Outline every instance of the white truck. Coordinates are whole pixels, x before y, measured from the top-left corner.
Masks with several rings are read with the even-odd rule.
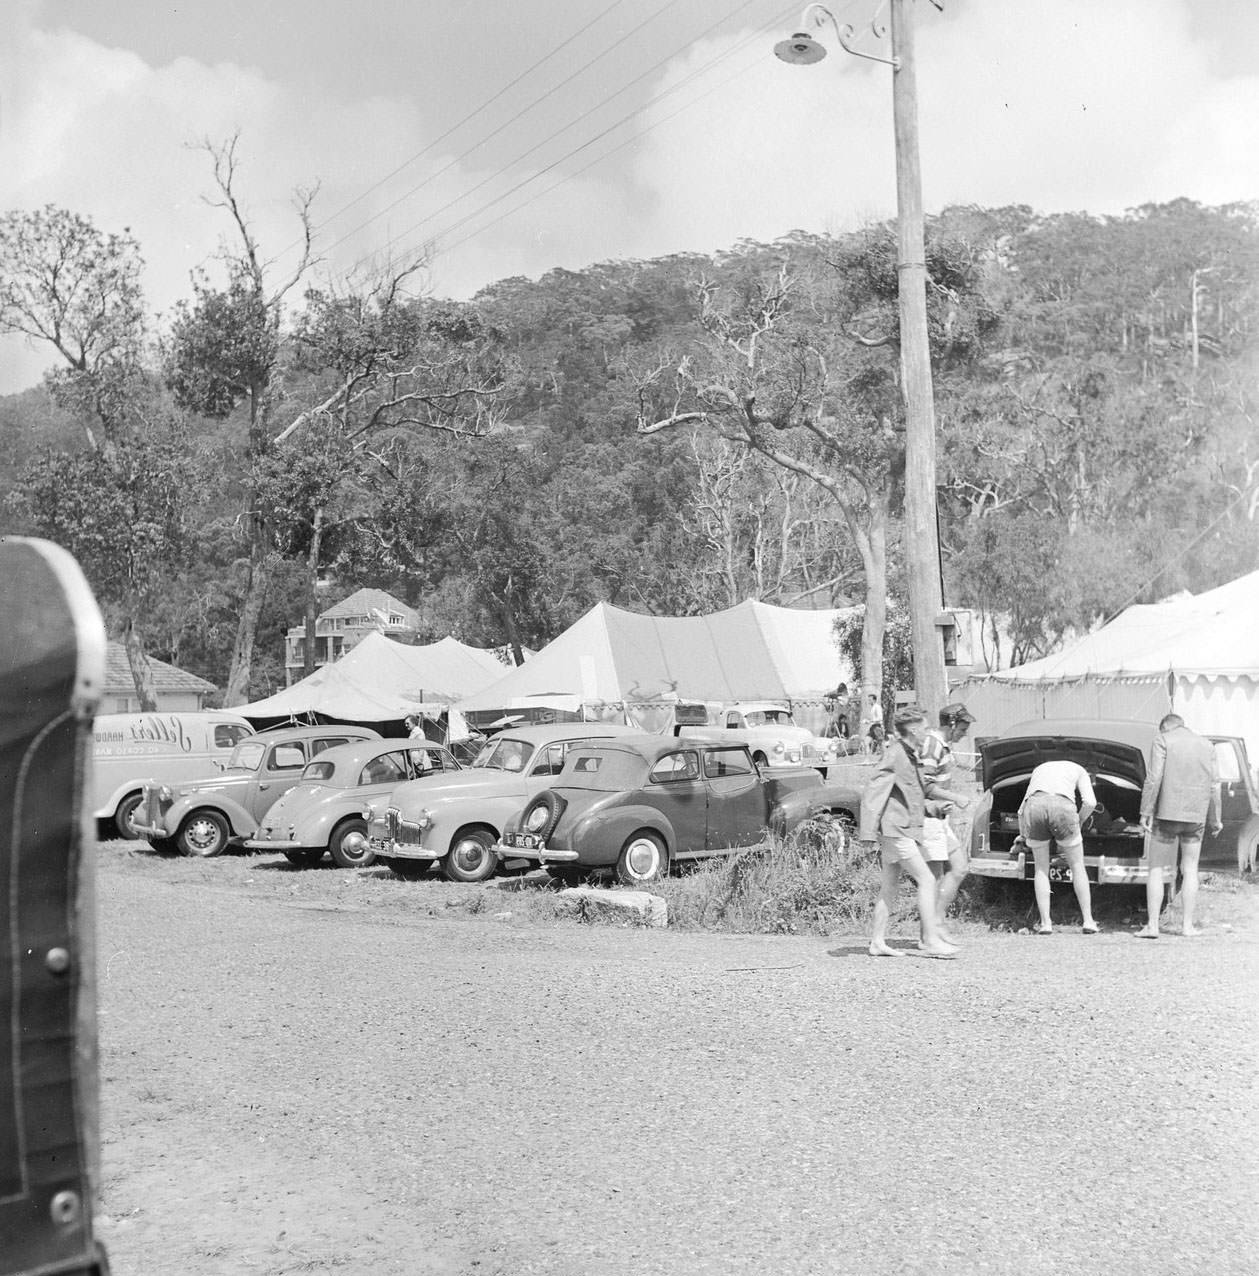
[[[738,732],[760,768],[813,767],[825,772],[828,766],[846,753],[844,740],[818,737],[807,729],[796,724],[788,707],[775,702],[739,702],[723,709],[716,724],[727,730]]]

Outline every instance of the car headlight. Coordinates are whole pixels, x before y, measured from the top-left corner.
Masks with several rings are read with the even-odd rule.
[[[295,840],[295,825],[291,824],[288,827],[288,840]]]
[[[361,811],[361,816],[365,821],[370,822],[378,818],[374,806],[368,805]]]
[[[414,822],[416,827],[421,830],[427,829],[431,827],[433,823],[432,814],[426,807],[419,812]]]
[[[780,755],[785,751],[785,744],[781,741],[776,741],[773,747],[773,752]]]
[[[549,814],[545,805],[540,804],[535,806],[529,811],[524,822],[524,827],[528,832],[537,833],[545,826]]]
[[[160,802],[170,802],[173,798],[173,792],[171,788],[167,786],[160,786],[157,791],[157,796]]]

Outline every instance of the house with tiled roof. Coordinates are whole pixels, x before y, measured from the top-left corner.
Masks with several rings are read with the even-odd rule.
[[[207,680],[165,662],[149,657],[157,699],[157,710],[163,712],[193,712],[205,708],[207,700],[218,689]],[[140,712],[140,704],[124,645],[113,641],[107,643],[105,680],[100,714]]]
[[[419,613],[383,590],[363,588],[317,616],[315,639],[315,668],[333,663],[349,651],[368,634],[374,632],[406,644],[414,644],[418,636]],[[304,662],[306,635],[305,624],[289,627],[286,637],[285,665],[286,685],[291,685],[304,676]]]

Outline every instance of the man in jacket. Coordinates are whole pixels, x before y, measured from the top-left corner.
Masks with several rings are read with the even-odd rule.
[[[1148,833],[1149,867],[1147,882],[1147,924],[1136,936],[1157,939],[1164,891],[1164,868],[1175,865],[1178,850],[1183,881],[1183,932],[1187,937],[1200,933],[1193,923],[1198,891],[1198,864],[1202,837],[1208,819],[1215,835],[1222,829],[1218,766],[1213,744],[1189,729],[1177,713],[1164,715],[1154,741],[1141,803],[1141,826]]]
[[[924,780],[917,752],[923,742],[928,721],[920,710],[907,708],[896,711],[893,721],[895,736],[887,747],[863,794],[859,840],[870,848],[878,841],[881,855],[881,891],[874,910],[873,930],[869,950],[871,956],[904,956],[903,952],[887,944],[887,929],[897,895],[901,871],[915,882],[922,935],[919,946],[924,954],[934,957],[951,957],[958,949],[941,938],[936,913],[935,880],[921,853],[924,817],[945,813],[948,801],[957,797]]]

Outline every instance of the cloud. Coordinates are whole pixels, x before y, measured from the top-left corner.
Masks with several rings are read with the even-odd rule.
[[[1183,195],[1209,203],[1259,197],[1253,157],[1259,150],[1259,77],[1217,77],[1206,45],[1194,31],[1188,0],[990,0],[964,0],[942,16],[926,5],[917,5],[921,143],[924,197],[929,209],[957,202],[1024,203],[1045,211],[1082,210],[1103,213]],[[793,228],[836,229],[895,212],[890,70],[843,54],[824,29],[831,56],[811,67],[785,66],[765,51],[731,85],[715,89],[688,112],[654,130],[639,152],[635,175],[652,200],[652,249],[723,246],[742,236],[772,238]],[[738,37],[694,47],[669,67],[664,84],[677,84],[710,58],[733,49]],[[738,61],[733,57],[683,93],[710,87]]]

